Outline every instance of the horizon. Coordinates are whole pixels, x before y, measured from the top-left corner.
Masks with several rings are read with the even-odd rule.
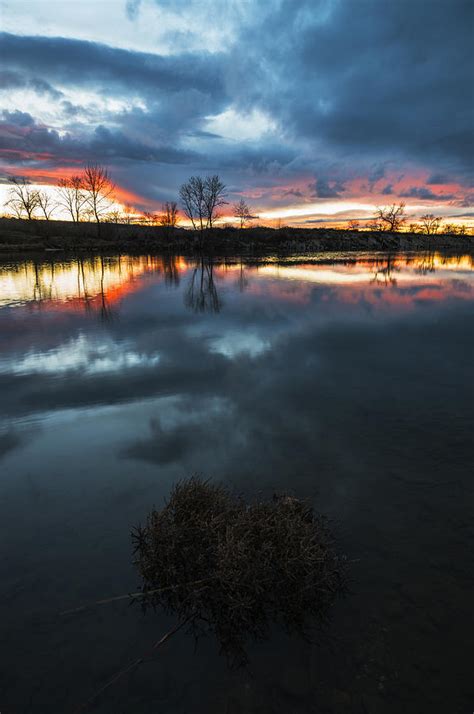
[[[470,28],[474,18],[474,5],[464,0],[447,3],[443,0],[400,2],[387,4],[366,0],[355,7],[351,0],[279,1],[262,8],[260,3],[150,0],[112,0],[99,6],[88,0],[73,5],[54,0],[1,0],[4,33],[0,33],[3,68],[1,75],[2,107],[0,133],[0,204],[5,211],[9,177],[23,177],[50,193],[60,178],[78,173],[86,162],[96,162],[107,167],[117,188],[115,206],[131,205],[136,213],[159,212],[164,202],[178,200],[179,186],[193,174],[218,174],[227,186],[229,208],[243,198],[262,224],[302,227],[338,226],[351,220],[369,221],[376,207],[404,201],[409,222],[431,212],[450,223],[474,226],[472,120]],[[224,209],[222,223],[233,220]]]

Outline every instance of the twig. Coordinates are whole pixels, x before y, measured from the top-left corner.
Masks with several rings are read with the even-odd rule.
[[[84,703],[74,710],[74,714],[80,714],[80,712],[84,712],[97,698],[99,696],[122,677],[133,670],[154,653],[152,652],[162,645],[182,628],[191,618],[190,616],[179,623],[165,634],[158,641],[154,643],[152,647],[138,659],[132,662],[126,667],[118,672],[101,687],[86,701]]]
[[[127,599],[140,599],[150,595],[168,591],[180,587],[196,586],[216,578],[208,578],[190,582],[183,585],[173,585],[163,588],[156,589],[125,594],[95,601],[86,604],[78,607],[60,612],[59,615],[64,616],[79,613],[96,606],[108,604]]]

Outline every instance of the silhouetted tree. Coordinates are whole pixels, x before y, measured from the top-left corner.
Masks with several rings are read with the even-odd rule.
[[[50,220],[52,214],[57,207],[57,205],[50,194],[45,191],[38,191],[38,205],[44,216],[45,220]]]
[[[420,219],[422,232],[428,235],[436,234],[439,230],[442,220],[440,217],[437,217],[433,214],[424,214]]]
[[[25,213],[28,220],[33,220],[35,211],[39,205],[39,200],[38,191],[32,187],[27,179],[23,177],[12,177],[10,180],[11,187],[9,191],[9,197],[5,204],[13,211],[17,218],[22,218]]]
[[[182,204],[184,212],[191,222],[194,229],[202,232],[206,226],[206,209],[204,193],[204,179],[197,176],[192,176],[189,180],[180,187],[179,194]]]
[[[238,203],[234,204],[234,216],[238,218],[240,223],[240,229],[244,228],[246,223],[248,223],[256,218],[251,215],[250,209],[247,203],[242,198]]]
[[[150,212],[145,211],[142,216],[141,221],[143,223],[150,226],[159,224],[159,218],[157,215]]]
[[[176,202],[166,202],[162,207],[162,214],[159,221],[161,225],[165,227],[172,228],[176,227],[178,220],[178,211]]]
[[[63,178],[58,181],[57,191],[58,195],[59,203],[70,215],[73,222],[79,222],[83,216],[84,208],[86,203],[87,197],[82,176],[76,175],[68,178]]]
[[[133,207],[127,204],[124,208],[123,215],[123,223],[129,225],[133,223],[134,219],[134,211]]]
[[[219,207],[228,203],[225,199],[226,193],[226,185],[220,180],[218,175],[214,175],[205,179],[205,190],[204,194],[206,210],[206,214],[209,228],[212,228],[213,222],[220,217],[218,210]]]
[[[360,224],[358,220],[353,219],[349,221],[348,226],[349,230],[356,231],[358,231],[360,227]]]
[[[118,224],[123,222],[123,218],[122,214],[120,210],[116,209],[107,213],[105,216],[106,222]]]
[[[393,203],[390,207],[377,208],[375,218],[378,224],[380,230],[390,231],[394,232],[398,231],[406,220],[405,213],[405,204],[403,202],[397,205]]]
[[[446,234],[456,234],[457,230],[457,226],[455,224],[449,223],[444,225],[443,229],[443,233]]]
[[[96,164],[90,164],[85,167],[83,175],[83,185],[86,192],[86,202],[90,210],[98,225],[100,224],[100,219],[103,213],[110,207],[110,203],[113,199],[113,194],[115,187],[111,179],[107,168]]]
[[[214,222],[218,217],[218,207],[226,203],[225,198],[226,187],[220,180],[218,176],[214,176],[205,178],[194,176],[181,186],[179,193],[185,215],[189,218],[193,226],[194,230],[199,230],[202,238],[203,231],[208,228],[212,228]]]

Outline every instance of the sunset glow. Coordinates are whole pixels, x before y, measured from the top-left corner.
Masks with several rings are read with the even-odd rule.
[[[355,21],[351,0],[315,3],[225,3],[217,13],[210,2],[160,3],[156,0],[111,0],[100,7],[90,0],[78,3],[3,1],[2,67],[0,133],[0,211],[8,197],[8,178],[21,175],[52,194],[59,179],[78,173],[86,162],[97,161],[108,166],[117,190],[110,211],[130,206],[135,215],[160,212],[163,202],[177,199],[180,184],[193,174],[219,172],[229,191],[219,223],[235,223],[232,206],[243,197],[262,226],[340,227],[355,219],[363,226],[373,217],[375,207],[405,201],[408,223],[427,213],[437,214],[446,224],[474,226],[472,161],[467,138],[474,119],[469,96],[471,57],[464,54],[463,35],[471,25],[468,17],[464,22],[441,0],[433,0],[434,10],[428,19],[421,1],[407,9],[404,2],[393,2],[388,9],[370,0],[369,23]],[[425,31],[415,39],[403,30],[406,21],[412,27],[423,25]],[[352,52],[347,32],[357,22],[357,47]],[[433,56],[431,38],[443,27],[443,39]],[[329,59],[338,46],[338,61]],[[383,81],[378,68],[387,67]],[[68,218],[60,208],[55,217]],[[444,106],[456,107],[455,113],[445,111]],[[181,214],[181,225],[191,225]],[[423,81],[417,72],[423,66]]]

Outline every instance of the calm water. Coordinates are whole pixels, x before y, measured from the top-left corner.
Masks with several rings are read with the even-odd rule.
[[[437,256],[358,257],[350,262],[311,260],[245,265],[235,261],[209,266],[182,259],[126,257],[87,260],[11,261],[0,265],[0,601],[0,711],[4,714],[67,714],[83,702],[114,673],[142,654],[173,622],[118,602],[63,618],[58,613],[88,602],[136,590],[138,582],[131,564],[130,527],[142,520],[153,504],[160,505],[175,481],[196,471],[221,480],[246,493],[291,489],[334,518],[340,546],[351,558],[352,593],[335,607],[330,628],[314,646],[276,633],[269,642],[252,647],[249,672],[229,672],[210,639],[195,645],[181,632],[155,658],[106,692],[89,710],[109,714],[201,714],[347,712],[375,714],[468,713],[474,708],[473,659],[473,607],[474,259]]]

